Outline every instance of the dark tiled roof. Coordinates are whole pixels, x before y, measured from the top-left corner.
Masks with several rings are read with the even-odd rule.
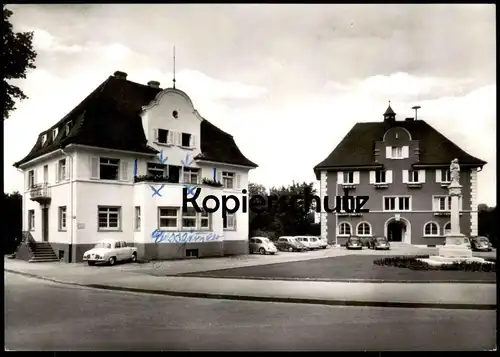
[[[381,141],[386,131],[392,127],[403,127],[409,131],[413,140],[419,140],[420,156],[418,164],[422,165],[426,164],[445,165],[449,165],[452,159],[457,158],[462,165],[476,165],[481,166],[487,163],[470,155],[460,148],[434,128],[422,120],[413,121],[398,121],[393,123],[379,122],[357,123],[354,126],[326,159],[314,167],[317,177],[320,169],[331,169],[356,166],[357,167],[380,165],[374,161],[374,155],[375,141]]]
[[[395,113],[390,105],[390,103],[385,113],[383,114],[386,115],[394,115],[397,113]]]
[[[78,144],[113,149],[156,154],[156,150],[147,145],[147,141],[139,114],[144,106],[150,103],[162,89],[148,86],[111,76],[62,119],[48,130],[41,133],[35,145],[27,156],[13,165],[16,167],[35,158],[71,144]],[[253,167],[258,167],[240,152],[232,136],[220,130],[204,119],[201,124],[201,152],[204,159],[223,163],[229,163]],[[52,138],[52,132],[55,127],[60,131],[54,141]],[[72,125],[70,132],[66,135],[65,126],[70,121]],[[47,133],[47,141],[42,146],[42,136]]]

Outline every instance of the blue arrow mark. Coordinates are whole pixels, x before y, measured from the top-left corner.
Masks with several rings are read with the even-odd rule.
[[[194,186],[184,185],[184,186],[187,190],[187,195],[191,195],[194,196],[195,194],[196,186]]]
[[[186,157],[185,160],[181,160],[182,166],[185,167],[189,167],[192,163],[193,162],[189,157],[189,153],[186,153]]]
[[[152,197],[155,197],[153,196],[158,195],[159,197],[163,197],[162,196],[160,192],[164,187],[166,185],[162,185],[157,189],[153,186],[150,185],[150,189],[151,188],[153,192]]]
[[[217,177],[216,168],[213,168],[213,181],[215,182],[217,181]]]
[[[158,160],[161,164],[165,164],[167,162],[168,158],[167,156],[163,157],[163,150],[161,150],[158,156]]]
[[[138,167],[138,161],[136,158],[134,161],[134,177],[137,177]]]

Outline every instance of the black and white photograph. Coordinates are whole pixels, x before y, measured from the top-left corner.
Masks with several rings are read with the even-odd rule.
[[[497,347],[496,251],[498,242],[496,115],[496,25],[494,4],[152,4],[17,4],[3,4],[2,46],[4,166],[4,350],[10,351],[495,351]]]

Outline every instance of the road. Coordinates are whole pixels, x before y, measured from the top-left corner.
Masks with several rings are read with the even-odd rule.
[[[496,342],[496,311],[485,311],[323,306],[315,305],[253,302],[184,298],[100,290],[57,284],[5,272],[5,348],[9,350],[238,350],[458,350],[482,350],[495,348]]]

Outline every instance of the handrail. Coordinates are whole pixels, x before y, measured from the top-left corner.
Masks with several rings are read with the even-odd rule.
[[[30,187],[30,196],[31,198],[42,197],[49,197],[49,188],[47,183],[39,183],[41,184],[36,184]]]
[[[36,243],[35,239],[33,237],[29,231],[23,231],[22,234],[22,240],[21,242],[27,245],[30,249],[30,250],[34,252],[35,251]]]

